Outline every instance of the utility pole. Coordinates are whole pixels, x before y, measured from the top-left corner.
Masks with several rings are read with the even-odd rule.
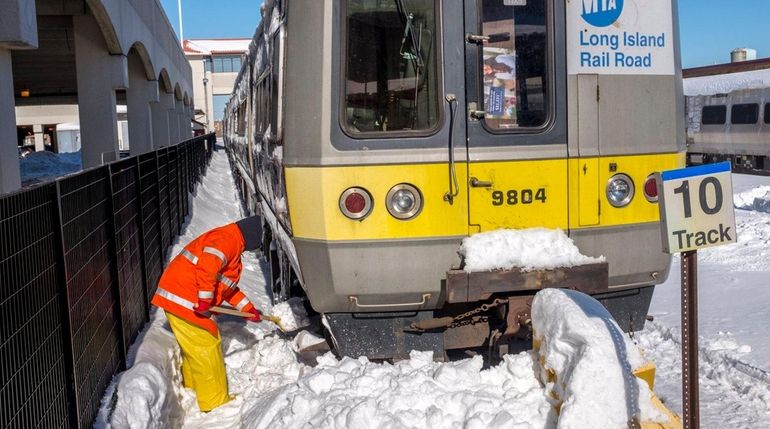
[[[183,29],[182,8],[182,0],[178,0],[178,12],[179,26],[180,40],[180,44],[183,44],[183,39],[184,41],[183,34]]]

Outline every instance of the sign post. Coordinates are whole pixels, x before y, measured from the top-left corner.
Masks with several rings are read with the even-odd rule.
[[[737,240],[732,197],[731,166],[729,162],[719,163],[668,171],[656,174],[658,189],[663,251],[667,253],[681,253],[681,295],[683,416],[685,429],[699,429],[698,339],[697,290],[697,249],[733,243]]]

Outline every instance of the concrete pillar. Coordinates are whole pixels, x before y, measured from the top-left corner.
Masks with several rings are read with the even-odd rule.
[[[153,117],[151,111],[150,104],[159,102],[158,82],[147,80],[141,60],[138,56],[133,55],[128,57],[128,70],[129,86],[126,92],[129,138],[131,155],[139,155],[153,150]]]
[[[16,126],[15,103],[11,56],[10,51],[0,46],[0,194],[13,191],[21,187]]]
[[[191,125],[190,114],[188,105],[184,104],[182,110],[180,118],[180,134],[181,132],[180,139],[182,141],[191,139]]]
[[[178,107],[182,101],[174,98],[174,104],[170,106],[167,112],[168,117],[169,129],[169,145],[173,145],[179,143],[180,132],[179,128]]]
[[[126,88],[128,84],[127,60],[125,56],[109,54],[102,34],[94,18],[89,15],[73,16],[80,124],[82,150],[81,155],[84,168],[94,167],[119,158],[119,153],[115,89]]]
[[[173,108],[175,101],[173,94],[171,94],[161,91],[159,94],[159,101],[155,103],[150,103],[152,119],[153,144],[155,149],[168,146],[171,140],[170,133],[170,126],[168,113],[170,108]]]
[[[44,129],[42,124],[34,124],[33,128],[35,147],[36,152],[44,151],[45,149]]]

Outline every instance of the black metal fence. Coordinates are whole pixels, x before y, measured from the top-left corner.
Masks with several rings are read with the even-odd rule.
[[[0,386],[0,428],[27,428],[90,427],[95,419],[103,393],[114,374],[125,368],[126,351],[149,316],[149,300],[155,292],[169,245],[182,228],[185,217],[189,214],[189,194],[200,179],[210,159],[215,139],[213,133],[138,156],[132,157],[0,197]]]

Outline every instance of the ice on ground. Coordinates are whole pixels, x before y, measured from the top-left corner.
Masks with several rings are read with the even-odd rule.
[[[638,349],[599,302],[589,296],[576,291],[556,289],[546,289],[537,293],[532,303],[532,319],[535,343],[544,369],[539,372],[541,382],[545,383],[561,404],[558,428],[624,428],[633,420],[665,423],[668,418],[652,405],[650,388],[644,381],[633,375],[633,371],[643,365],[644,361]]]
[[[301,298],[292,298],[287,301],[278,303],[272,307],[272,315],[278,317],[281,322],[281,327],[286,331],[294,331],[309,325],[310,323]]]
[[[465,258],[465,272],[472,272],[519,268],[528,271],[543,269],[549,269],[597,263],[606,261],[603,256],[597,258],[582,255],[571,239],[560,229],[533,228],[520,230],[503,229],[494,231],[476,234],[463,240],[460,252]]]

